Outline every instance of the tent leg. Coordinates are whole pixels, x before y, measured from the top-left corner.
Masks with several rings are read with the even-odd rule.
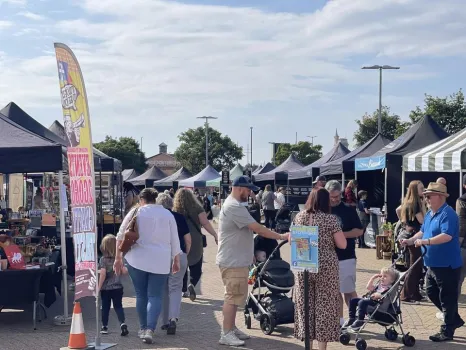
[[[343,191],[345,188],[345,175],[346,174],[342,173],[342,185]]]
[[[401,201],[403,201],[405,188],[405,172],[403,168],[402,170],[402,184],[401,197]]]
[[[389,168],[385,167],[384,172],[385,172],[384,189],[384,202],[385,214],[386,216],[388,211],[387,204],[387,191],[388,169]]]
[[[463,171],[464,170],[460,169],[460,174],[459,172],[460,176],[459,181],[460,189],[459,193],[461,197],[463,194]]]
[[[357,180],[357,171],[355,171],[355,180]]]

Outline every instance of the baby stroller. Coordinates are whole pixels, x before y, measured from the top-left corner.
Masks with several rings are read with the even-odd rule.
[[[295,205],[290,203],[285,203],[277,212],[275,220],[276,222],[275,231],[279,233],[284,233],[289,232],[292,220],[291,219],[291,215]]]
[[[273,259],[276,253],[288,241],[283,241],[276,247],[266,261],[258,264],[251,270],[250,277],[250,282],[254,285],[248,296],[244,310],[245,324],[247,329],[251,329],[251,321],[252,323],[251,311],[254,318],[260,322],[260,327],[263,333],[267,335],[271,335],[277,325],[288,324],[294,322],[294,304],[291,298],[285,295],[291,291],[295,283],[294,276],[289,264],[285,261],[280,259]]]
[[[413,347],[416,341],[414,337],[409,334],[404,332],[402,325],[403,322],[402,317],[400,297],[404,284],[405,278],[416,264],[420,263],[426,252],[426,248],[422,247],[423,253],[410,268],[400,274],[398,278],[388,292],[387,291],[374,307],[368,307],[368,316],[366,317],[364,325],[356,332],[353,332],[349,329],[343,330],[340,335],[340,343],[344,345],[348,345],[351,339],[350,334],[355,333],[355,345],[358,350],[366,350],[367,344],[365,340],[360,338],[360,334],[368,323],[378,324],[385,328],[385,336],[387,340],[394,341],[398,339],[398,333],[396,327],[400,329],[402,336],[402,341],[405,346],[409,347]],[[391,266],[395,269],[395,263]]]

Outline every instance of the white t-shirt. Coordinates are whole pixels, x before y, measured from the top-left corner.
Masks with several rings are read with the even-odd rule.
[[[247,267],[253,263],[254,245],[253,232],[248,228],[248,224],[257,222],[250,214],[246,206],[235,199],[230,195],[225,201],[221,208],[219,216],[218,237],[218,251],[216,259],[216,263],[221,267],[228,268]]]
[[[173,215],[161,205],[149,204],[139,208],[137,214],[137,219],[139,239],[125,256],[126,261],[133,267],[140,270],[156,274],[170,274],[172,259],[181,252],[176,222]],[[125,216],[117,236],[117,240],[123,240],[124,233],[133,215],[134,208]]]
[[[281,208],[285,203],[285,197],[283,193],[279,192],[276,193],[276,198],[274,202],[274,206],[276,210],[282,209]]]

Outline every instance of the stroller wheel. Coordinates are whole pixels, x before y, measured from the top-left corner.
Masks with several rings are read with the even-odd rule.
[[[393,341],[397,340],[398,336],[398,333],[393,329],[387,329],[385,332],[385,336],[387,340]]]
[[[344,345],[348,345],[350,341],[350,335],[347,333],[341,333],[339,339],[341,344]]]
[[[247,329],[251,329],[251,316],[249,314],[245,314],[245,325]]]
[[[403,344],[408,347],[412,347],[414,346],[416,341],[415,338],[408,333],[408,334],[405,335],[402,340]]]
[[[261,317],[260,321],[260,325],[261,329],[265,335],[269,335],[273,333],[275,326],[275,321],[273,316],[269,314],[263,314]]]
[[[363,339],[358,339],[355,344],[357,349],[360,350],[366,350],[367,348],[367,344],[365,340]]]

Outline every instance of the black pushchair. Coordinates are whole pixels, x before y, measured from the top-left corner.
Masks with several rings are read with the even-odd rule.
[[[387,340],[394,341],[398,339],[398,333],[396,327],[400,329],[402,336],[402,341],[405,346],[409,347],[413,347],[416,341],[414,337],[409,334],[404,332],[402,325],[403,324],[401,308],[400,296],[404,286],[404,281],[406,277],[416,264],[420,263],[426,252],[426,248],[422,247],[423,253],[410,268],[403,272],[399,273],[399,277],[390,289],[383,296],[378,302],[376,306],[368,307],[368,314],[362,327],[357,331],[352,332],[349,328],[341,331],[340,338],[340,343],[344,345],[348,345],[351,339],[350,334],[355,334],[355,345],[358,350],[366,350],[367,344],[365,340],[360,338],[360,334],[368,323],[378,324],[385,328],[385,336]],[[395,268],[396,262],[391,266]]]
[[[292,221],[291,219],[293,208],[294,210],[295,205],[290,203],[286,203],[277,211],[275,219],[276,222],[275,231],[279,233],[284,233],[289,232]]]
[[[272,333],[277,325],[288,324],[294,322],[294,303],[291,298],[287,296],[294,286],[295,282],[294,275],[290,268],[290,264],[281,259],[275,259],[276,252],[289,241],[283,241],[276,247],[266,261],[258,264],[251,270],[250,276],[253,286],[251,291],[248,296],[244,310],[245,324],[247,329],[251,329],[252,323],[251,311],[254,318],[260,322],[260,327],[264,334],[269,335]]]

